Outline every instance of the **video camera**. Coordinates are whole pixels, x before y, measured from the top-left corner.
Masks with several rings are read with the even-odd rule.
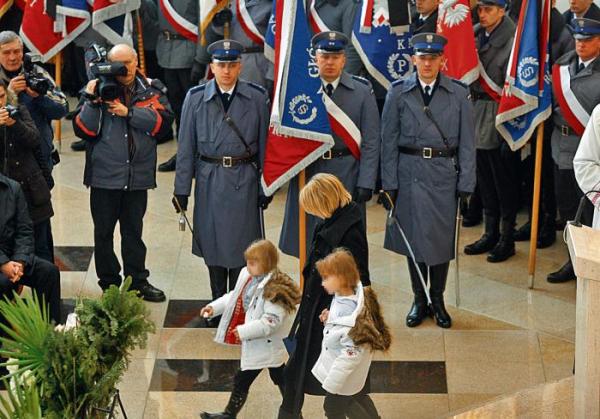
[[[45,77],[37,71],[35,67],[35,63],[41,62],[41,56],[30,53],[25,53],[23,63],[24,76],[27,86],[33,91],[37,93],[43,97],[51,87],[51,82]]]
[[[127,68],[122,62],[109,62],[107,59],[107,53],[106,49],[96,44],[92,44],[88,49],[87,54],[89,54],[89,65],[92,77],[99,79],[96,89],[95,95],[100,97],[103,101],[112,101],[119,97],[121,89],[119,84],[114,77],[119,76],[123,76],[127,75]]]

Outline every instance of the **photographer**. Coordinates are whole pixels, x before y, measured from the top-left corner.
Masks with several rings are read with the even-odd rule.
[[[24,60],[23,43],[21,39],[14,31],[2,31],[0,35],[0,79],[8,83],[8,88],[18,96],[19,103],[24,104],[27,108],[40,134],[42,153],[51,169],[58,161],[58,155],[53,146],[54,135],[51,122],[63,118],[69,109],[66,98],[47,71],[28,60]]]
[[[75,135],[89,142],[86,148],[86,165],[83,184],[91,188],[90,204],[94,226],[95,264],[100,287],[104,290],[113,284],[119,286],[122,280],[120,274],[121,267],[113,249],[113,238],[116,222],[119,221],[122,240],[123,275],[132,277],[132,286],[145,300],[158,302],[166,300],[164,293],[148,283],[149,271],[145,268],[146,247],[142,239],[143,218],[147,207],[147,190],[156,187],[156,169],[157,149],[156,138],[171,127],[174,117],[164,91],[164,86],[157,80],[148,80],[137,69],[137,54],[129,45],[119,44],[110,50],[107,57],[109,63],[98,63],[96,73],[102,76],[87,83],[84,95],[86,100],[80,112],[73,120]]]
[[[0,80],[0,155],[3,159],[0,163],[0,172],[6,176],[20,183],[28,205],[30,216],[33,222],[35,247],[35,255],[53,263],[52,251],[49,247],[50,243],[44,238],[50,229],[50,219],[53,215],[50,191],[47,179],[51,179],[49,168],[44,164],[45,160],[40,157],[40,143],[38,131],[25,105],[16,106],[16,101],[4,81]]]

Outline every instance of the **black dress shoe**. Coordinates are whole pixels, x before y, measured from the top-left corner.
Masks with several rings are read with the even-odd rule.
[[[571,261],[566,262],[558,271],[551,273],[547,276],[547,281],[550,283],[562,283],[577,279]]]
[[[497,263],[502,262],[508,259],[515,254],[515,248],[514,241],[510,239],[501,238],[495,247],[491,251],[487,257],[487,261],[491,263]]]
[[[176,170],[176,155],[175,155],[170,158],[170,159],[163,163],[158,166],[158,171],[163,172],[171,172]]]
[[[462,226],[466,228],[473,227],[478,225],[482,223],[482,218],[481,216],[477,217],[477,216],[472,217],[472,216],[465,215],[463,218],[462,222]]]
[[[484,235],[477,241],[464,247],[465,254],[470,255],[477,255],[489,252],[495,247],[498,242],[498,237],[495,235],[484,233]]]
[[[139,296],[143,299],[147,301],[156,302],[162,302],[166,300],[166,297],[162,290],[158,289],[151,285],[147,280],[138,284],[132,284],[130,289],[133,291],[137,291]]]
[[[452,323],[451,318],[449,314],[446,310],[444,302],[443,297],[436,297],[432,296],[432,308],[434,317],[438,326],[442,328],[450,328]]]
[[[424,319],[431,314],[428,306],[426,301],[416,300],[416,298],[406,318],[406,323],[407,327],[415,327],[421,324]]]
[[[80,140],[73,142],[70,147],[74,151],[85,151],[86,149],[86,141],[84,140]]]
[[[213,413],[203,412],[201,413],[200,414],[200,418],[203,419],[236,419],[236,416],[225,412],[217,413]]]
[[[538,236],[537,244],[537,248],[540,249],[548,248],[554,244],[556,240],[556,232],[554,226],[550,229],[543,229]]]
[[[530,240],[531,230],[531,226],[530,222],[527,222],[514,232],[514,241],[519,242],[528,241]]]

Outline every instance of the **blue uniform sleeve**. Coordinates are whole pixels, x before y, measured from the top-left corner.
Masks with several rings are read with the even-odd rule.
[[[178,146],[176,164],[175,188],[174,195],[184,195],[189,196],[191,192],[192,180],[194,176],[197,150],[196,141],[196,123],[195,112],[197,99],[191,90],[186,96],[183,106],[178,137]]]
[[[469,192],[474,192],[476,181],[476,161],[475,138],[475,126],[473,117],[474,112],[471,100],[468,96],[468,92],[465,91],[463,96],[460,101],[460,134],[458,152],[458,160],[460,171],[457,187],[458,191]]]
[[[366,92],[365,99],[362,103],[361,116],[361,153],[360,168],[357,186],[363,188],[374,190],[379,164],[380,148],[381,144],[380,137],[380,122],[377,105],[373,91],[371,90]]]
[[[391,88],[388,92],[382,114],[381,131],[381,170],[382,186],[384,190],[398,190],[398,180],[397,176],[399,152],[398,147],[401,131],[401,124],[400,115],[398,107],[398,98],[399,92],[395,89]]]

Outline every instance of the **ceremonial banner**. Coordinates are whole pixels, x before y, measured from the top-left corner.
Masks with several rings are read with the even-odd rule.
[[[272,10],[270,18],[267,26],[267,30],[265,35],[264,48],[264,54],[267,59],[273,63],[274,63],[275,59],[275,26],[276,14],[277,0],[272,0]]]
[[[133,45],[132,35],[133,31],[133,24],[131,12],[140,8],[140,0],[123,0],[116,2],[113,0],[93,0],[92,25],[94,29],[108,40],[112,45],[123,43]]]
[[[311,37],[308,26],[303,0],[277,0],[276,5],[274,37],[275,63],[275,86],[270,128],[263,168],[262,185],[266,195],[271,195],[281,186],[318,158],[334,144],[327,112],[322,98],[323,94],[320,77],[312,75],[308,64],[312,62],[310,42]]]
[[[89,26],[91,19],[86,0],[63,0],[59,3],[52,0],[41,1],[37,0],[27,1],[24,11],[20,34],[24,42],[31,51],[41,56],[42,61],[46,62],[53,57],[80,34]],[[55,18],[51,15],[55,12]],[[49,14],[49,10],[54,11]]]
[[[206,40],[205,35],[206,31],[211,23],[214,16],[221,10],[228,5],[228,0],[200,0],[199,11],[200,9],[200,36],[202,44],[206,44]]]
[[[170,0],[158,0],[161,11],[170,24],[180,35],[193,42],[198,43],[198,22],[191,22],[187,20],[177,12],[170,2]]]
[[[264,36],[260,33],[248,11],[246,5],[247,0],[236,0],[236,15],[241,27],[247,36],[255,43],[261,45],[264,43]]]
[[[361,5],[360,12],[356,14],[352,35],[352,42],[368,72],[379,84],[388,89],[393,81],[406,78],[413,72],[413,66],[411,58],[412,50],[410,43],[411,33],[407,31],[399,35],[391,28],[389,21],[388,0],[363,0]]]
[[[470,8],[468,0],[444,0],[439,6],[438,20],[437,25],[437,33],[444,36],[448,41],[444,49],[444,53],[447,60],[445,67],[442,69],[443,73],[450,77],[469,85],[478,79],[479,75],[479,61],[476,47]]]
[[[512,150],[517,150],[527,143],[536,127],[551,115],[551,92],[549,68],[549,34],[550,0],[523,0],[517,30],[507,70],[507,75],[496,119],[496,128],[508,143]]]

